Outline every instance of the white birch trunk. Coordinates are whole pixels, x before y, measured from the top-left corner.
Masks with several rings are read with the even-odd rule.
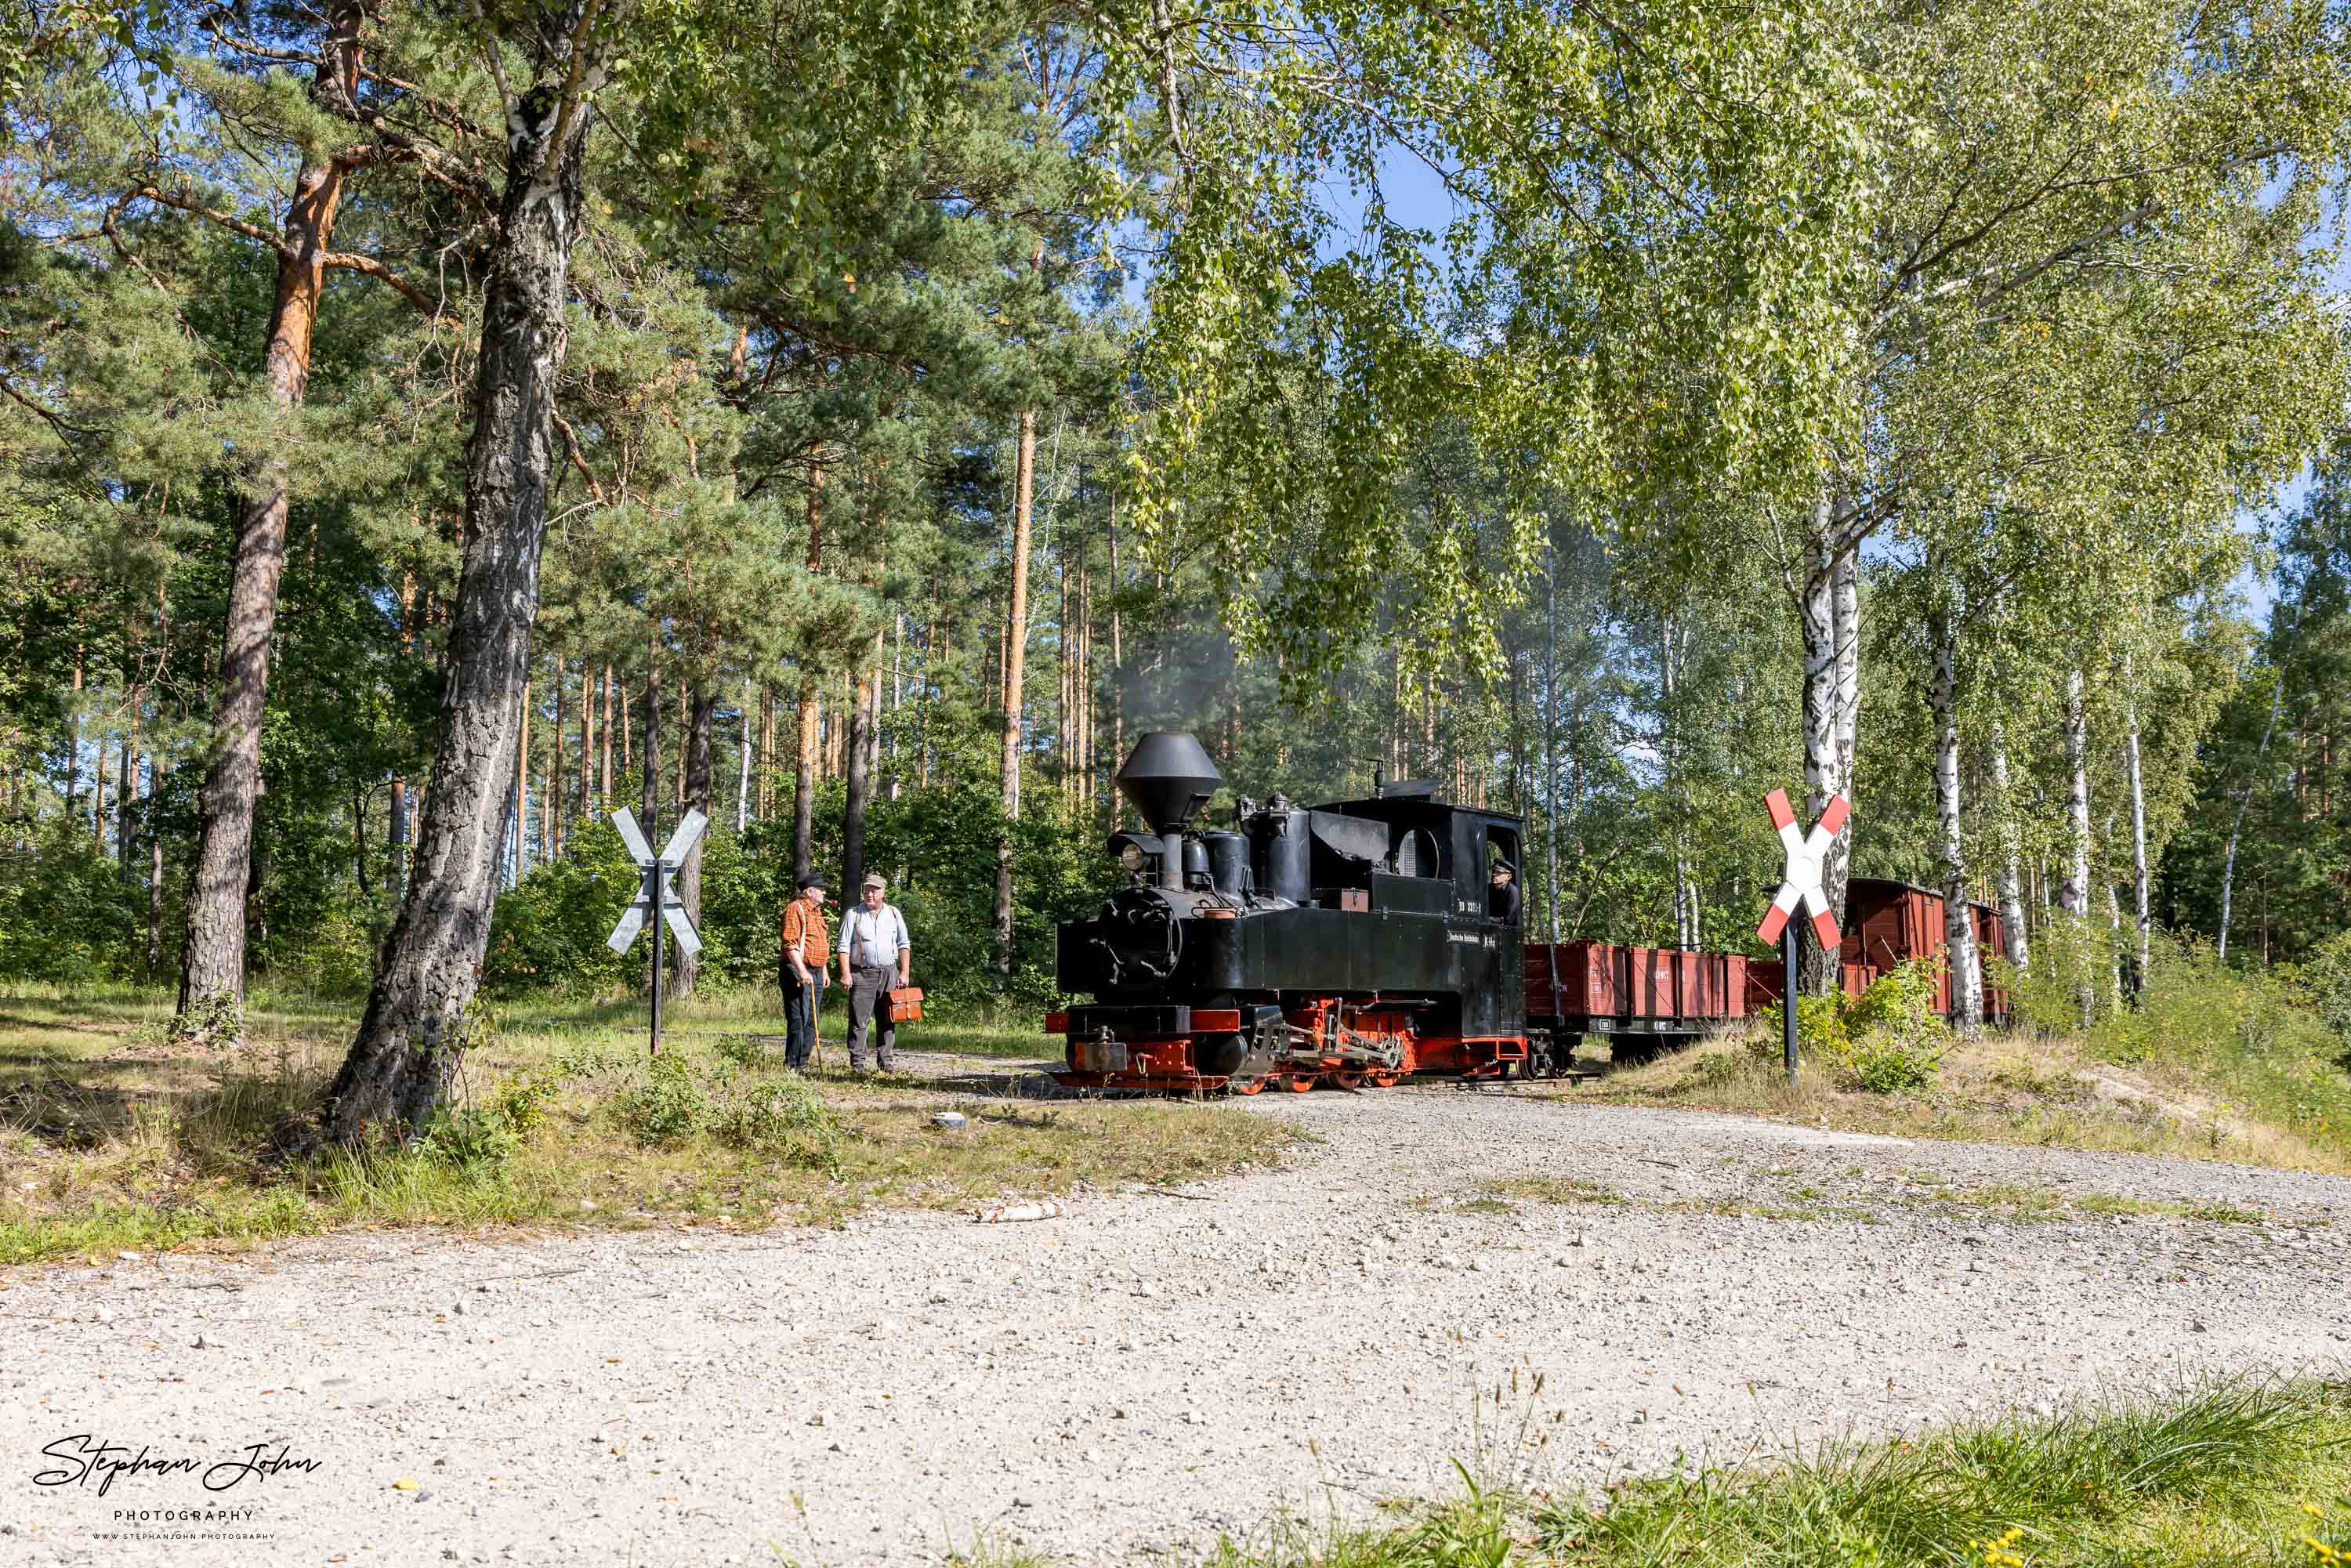
[[[2149,871],[2139,728],[2134,699],[2127,709],[2126,761],[2132,831],[2136,923],[2136,966],[2129,988],[2129,1000],[2134,1008],[2144,1006],[2150,951],[2151,920]]]
[[[2095,1014],[2095,987],[2089,963],[2087,937],[2089,898],[2089,839],[2086,728],[2082,673],[2075,667],[2067,673],[2066,706],[2063,727],[2068,780],[2069,873],[2059,901],[2072,921],[2074,937],[2077,945],[2079,1019],[2086,1030]]]
[[[2008,960],[2020,974],[2029,968],[2029,942],[2020,838],[2010,792],[2010,780],[2003,725],[1996,716],[1991,724],[1991,778],[2001,816],[2001,857],[1998,889]]]
[[[1980,958],[1976,946],[1962,829],[1956,666],[1956,632],[1949,604],[1938,596],[1928,615],[1933,664],[1929,692],[1936,727],[1935,797],[1940,833],[1946,927],[1945,936],[1954,1026],[1970,1037],[1981,1029],[1983,996]]]
[[[743,680],[743,695],[739,707],[741,717],[741,732],[738,751],[738,783],[736,819],[736,831],[738,839],[745,833],[747,825],[750,780],[750,760],[754,739],[753,700],[754,685],[747,674]]]
[[[1829,538],[1834,504],[1822,501],[1809,549],[1801,610],[1803,642],[1803,739],[1809,820],[1817,820],[1832,796],[1844,795],[1850,804],[1853,753],[1858,717],[1858,615],[1857,576],[1852,550],[1835,551]],[[1823,888],[1841,924],[1849,873],[1851,822],[1833,841],[1823,867]],[[1814,994],[1827,994],[1836,983],[1834,961],[1821,949],[1815,937],[1801,938],[1802,985]]]
[[[2068,878],[2059,902],[2069,914],[2085,917],[2089,905],[2089,843],[2090,836],[2084,679],[2077,667],[2067,672],[2064,744],[2069,783],[2068,808],[2069,845]]]

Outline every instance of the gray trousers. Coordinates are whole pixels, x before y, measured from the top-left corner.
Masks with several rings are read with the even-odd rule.
[[[869,1025],[878,1025],[877,1054],[880,1069],[885,1071],[893,1070],[895,1025],[891,1019],[887,992],[895,985],[895,969],[886,967],[853,968],[849,1004],[848,1051],[852,1071],[865,1071]]]

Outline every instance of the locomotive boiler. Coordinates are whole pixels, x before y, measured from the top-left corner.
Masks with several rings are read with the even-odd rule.
[[[1492,1077],[1532,1066],[1525,1013],[1525,962],[1516,898],[1493,895],[1492,867],[1519,864],[1519,819],[1444,802],[1429,782],[1377,783],[1371,799],[1304,808],[1278,794],[1263,804],[1242,797],[1229,829],[1207,830],[1196,819],[1223,779],[1192,734],[1158,731],[1141,739],[1115,779],[1151,831],[1114,835],[1110,847],[1128,874],[1095,915],[1058,928],[1059,985],[1093,1000],[1048,1016],[1047,1032],[1067,1035],[1064,1085],[1241,1092],[1387,1084],[1414,1072]]]

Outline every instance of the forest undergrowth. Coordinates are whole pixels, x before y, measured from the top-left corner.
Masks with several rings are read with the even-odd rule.
[[[256,1155],[274,1129],[322,1093],[354,1021],[346,1009],[256,996],[242,1046],[221,1051],[172,1041],[168,997],[130,991],[24,994],[0,1003],[0,1265],[183,1248],[235,1249],[286,1236],[393,1226],[709,1226],[723,1229],[831,1223],[871,1207],[950,1207],[1006,1196],[1050,1196],[1127,1182],[1175,1183],[1274,1159],[1297,1135],[1278,1124],[1218,1106],[1170,1103],[1071,1103],[1019,1097],[1019,1080],[991,1071],[935,1078],[849,1075],[844,1061],[845,1019],[837,1009],[823,1020],[815,1071],[800,1076],[781,1069],[781,1019],[762,995],[739,990],[671,1007],[661,1057],[648,1060],[643,1005],[517,1006],[467,1061],[455,1103],[415,1147],[364,1149],[297,1166],[271,1165]],[[904,1026],[901,1050],[960,1052],[988,1069],[1042,1042],[985,1021]],[[966,1115],[961,1130],[932,1124],[944,1109]]]

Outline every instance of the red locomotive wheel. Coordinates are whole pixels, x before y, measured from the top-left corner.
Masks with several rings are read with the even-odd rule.
[[[1322,1075],[1318,1073],[1289,1073],[1279,1081],[1283,1087],[1293,1092],[1303,1092],[1312,1090]]]
[[[1361,1088],[1370,1075],[1361,1071],[1332,1072],[1328,1079],[1334,1087],[1345,1091],[1355,1091]]]
[[[1251,1079],[1228,1078],[1224,1086],[1228,1093],[1245,1095],[1259,1094],[1266,1086],[1268,1080],[1264,1075]]]

